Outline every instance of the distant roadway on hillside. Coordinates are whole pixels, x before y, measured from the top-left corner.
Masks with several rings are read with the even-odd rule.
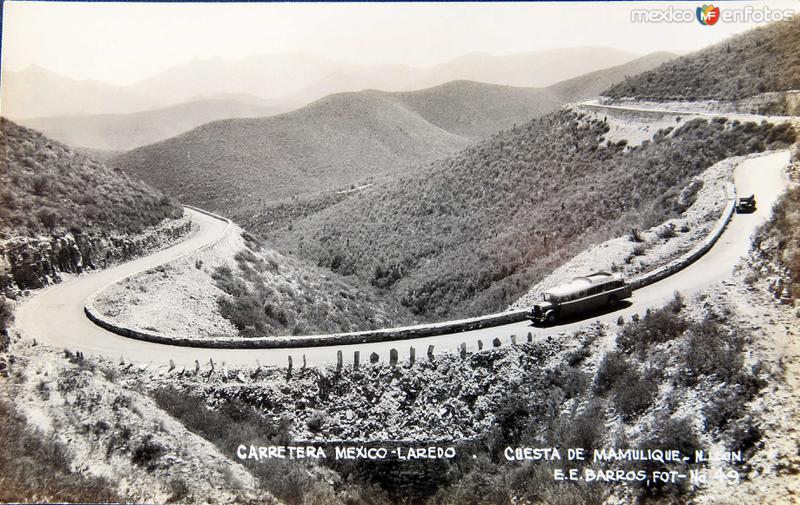
[[[756,194],[758,209],[755,213],[735,215],[714,247],[697,261],[683,270],[659,282],[635,291],[630,306],[607,314],[548,328],[533,327],[526,321],[485,329],[438,336],[378,343],[285,349],[213,349],[176,346],[152,343],[120,336],[98,327],[85,316],[84,306],[89,296],[108,285],[124,278],[157,266],[194,251],[213,241],[230,230],[228,223],[188,208],[186,210],[200,229],[184,241],[145,257],[111,268],[79,276],[41,290],[23,302],[16,311],[16,327],[26,337],[36,339],[40,344],[80,351],[87,355],[98,355],[140,364],[148,363],[153,368],[167,366],[171,358],[178,367],[194,368],[196,360],[206,367],[211,357],[216,363],[234,367],[254,367],[258,364],[285,366],[292,355],[295,366],[300,366],[304,355],[309,366],[336,362],[338,350],[343,352],[345,364],[352,363],[354,350],[360,351],[362,363],[368,362],[370,352],[378,353],[382,361],[388,362],[390,349],[397,349],[401,362],[407,360],[410,347],[415,347],[417,359],[424,359],[429,345],[435,345],[435,352],[456,352],[463,341],[469,350],[476,351],[480,339],[485,349],[492,346],[492,340],[497,337],[506,345],[513,334],[521,343],[530,331],[537,338],[573,331],[598,321],[609,322],[664,305],[678,291],[689,296],[730,277],[734,267],[750,250],[750,238],[757,227],[768,219],[774,204],[787,187],[788,181],[785,171],[790,155],[788,150],[770,153],[744,161],[735,169],[734,181],[738,194]]]

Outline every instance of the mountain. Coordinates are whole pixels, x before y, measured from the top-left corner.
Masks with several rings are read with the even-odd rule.
[[[604,94],[616,98],[629,96],[646,99],[720,99],[731,100],[750,96],[769,91],[800,90],[800,14],[790,19],[774,23],[737,35],[703,50],[675,59],[655,69],[629,78],[609,88]]]
[[[41,131],[52,138],[72,146],[101,150],[124,151],[163,140],[187,131],[202,124],[219,119],[268,116],[288,111],[288,107],[253,105],[233,99],[206,99],[164,108],[127,114],[112,114],[50,117],[19,120],[21,124]]]
[[[401,65],[364,65],[332,60],[301,52],[253,55],[239,60],[210,59],[193,61],[175,66],[128,86],[118,86],[93,80],[74,80],[33,65],[20,72],[3,72],[2,115],[15,119],[63,116],[129,113],[171,106],[186,102],[217,98],[241,100],[230,95],[247,95],[253,97],[264,97],[296,105],[308,103],[334,93],[372,89],[388,91],[409,91],[432,87],[458,80],[466,80],[518,87],[543,87],[596,70],[627,62],[635,58],[634,54],[610,48],[588,48],[584,47],[530,52],[510,55],[469,54],[430,68],[419,68]]]
[[[240,60],[197,60],[174,67],[135,84],[131,89],[137,93],[173,102],[185,100],[185,83],[191,82],[197,94],[232,93],[249,93],[254,95],[288,99],[298,102],[306,103],[334,93],[372,89],[387,91],[407,91],[434,87],[451,81],[466,80],[521,87],[543,87],[596,70],[624,63],[636,58],[635,54],[611,48],[595,47],[582,47],[529,52],[509,55],[493,55],[482,53],[471,53],[429,68],[420,68],[401,65],[363,65],[331,60],[307,53],[299,52],[254,55]]]
[[[46,116],[110,113],[125,113],[155,108],[159,101],[125,88],[94,80],[73,80],[37,66],[30,66],[18,72],[4,71],[2,77],[2,88],[0,98],[0,111],[4,117],[15,119]]]
[[[111,165],[150,183],[183,201],[235,217],[253,216],[264,202],[313,192],[334,190],[360,181],[367,177],[384,174],[409,166],[427,162],[457,151],[469,143],[468,139],[442,129],[378,91],[332,95],[295,111],[267,118],[233,119],[212,122],[165,141],[135,149],[112,160]]]
[[[308,103],[331,94],[372,89],[388,91],[406,90],[408,85],[424,73],[424,69],[398,65],[359,65],[340,63],[334,68],[328,69],[322,77],[299,88],[287,90],[287,97],[292,100]]]
[[[565,102],[578,101],[598,96],[609,87],[622,81],[627,78],[655,68],[666,62],[676,59],[677,54],[666,52],[654,52],[621,65],[599,70],[557,83],[548,87],[547,91],[560,98]]]
[[[674,56],[669,53],[655,53],[615,67],[601,70],[541,89],[488,84],[471,81],[454,81],[427,89],[386,94],[385,97],[418,114],[431,123],[453,133],[472,139],[482,138],[555,109],[566,102],[597,96],[602,90],[632,74],[653,68]],[[20,119],[21,124],[41,131],[53,138],[69,145],[101,152],[120,152],[157,142],[182,133],[202,124],[220,119],[271,116],[296,108],[298,102],[265,99],[248,93],[198,93],[190,102],[163,108],[126,114],[74,115]],[[339,72],[302,92],[311,96],[330,90],[354,89],[368,82],[378,87],[387,86],[407,69],[400,67],[384,66],[379,73],[372,67],[350,66],[360,70],[356,73]],[[110,155],[102,155],[102,162]]]
[[[428,69],[423,76],[409,85],[407,89],[417,89],[430,87],[454,80],[469,80],[497,84],[525,87],[544,87],[593,71],[625,63],[638,57],[632,53],[616,49],[600,47],[579,47],[529,52],[509,55],[493,55],[482,53],[471,53]]]
[[[222,121],[205,125],[171,139],[137,149],[112,160],[113,165],[138,176],[178,198],[234,217],[252,230],[260,231],[307,216],[343,199],[331,192],[376,176],[380,177],[454,152],[471,141],[484,138],[555,110],[568,100],[594,96],[594,88],[589,84],[574,85],[569,92],[556,87],[542,89],[507,86],[467,81],[455,81],[428,89],[404,92],[366,91],[333,95],[285,115],[242,121]],[[655,56],[624,65],[603,76],[606,82],[640,66],[654,65],[662,58]],[[324,193],[309,200],[308,196]]]
[[[519,123],[524,122],[560,107],[563,103],[558,97],[544,89],[514,87],[467,81],[454,81],[435,87],[417,91],[393,93],[384,93],[383,96],[418,114],[427,121],[447,131],[472,139],[481,139]]]
[[[473,139],[481,139],[557,109],[566,103],[596,97],[609,86],[621,81],[630,75],[652,69],[677,56],[667,52],[656,52],[617,66],[596,71],[543,88],[507,86],[471,81],[453,81],[431,88],[414,91],[384,94],[416,112],[428,121],[448,131]]]
[[[358,197],[346,199],[284,229],[270,240],[285,253],[295,254],[341,274],[354,276],[386,291],[423,320],[458,318],[502,310],[536,281],[591,244],[624,234],[631,226],[645,229],[675,216],[679,194],[691,178],[718,161],[729,156],[761,150],[771,138],[772,124],[695,120],[655,134],[651,141],[635,148],[605,140],[609,124],[567,107],[496,135],[461,152],[362,191]]]
[[[136,92],[146,96],[157,96],[172,102],[186,100],[186,83],[191,81],[193,92],[203,95],[211,95],[243,93],[305,104],[333,93],[371,89],[400,89],[419,75],[420,69],[398,65],[360,65],[331,60],[308,53],[298,52],[258,54],[238,60],[197,60],[174,67],[137,83],[131,87]]]

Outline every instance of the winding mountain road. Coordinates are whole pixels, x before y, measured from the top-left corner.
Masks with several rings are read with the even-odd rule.
[[[398,349],[401,361],[407,359],[410,347],[415,347],[418,358],[423,358],[429,344],[434,345],[437,352],[456,351],[463,341],[471,351],[476,349],[480,339],[487,348],[497,336],[507,345],[512,334],[523,340],[529,331],[537,338],[573,330],[598,321],[614,321],[621,315],[626,317],[665,304],[677,290],[686,295],[690,295],[729,277],[735,264],[749,252],[751,235],[757,227],[767,219],[775,202],[788,186],[785,169],[789,161],[789,150],[784,150],[745,160],[735,169],[734,182],[739,194],[755,193],[759,208],[754,214],[736,214],[718,241],[710,251],[687,268],[661,281],[635,291],[631,306],[598,317],[548,328],[533,328],[526,321],[485,329],[439,336],[381,343],[286,349],[211,349],[175,346],[153,343],[122,337],[96,326],[84,315],[84,306],[88,297],[109,284],[190,253],[210,243],[227,232],[227,223],[191,209],[185,210],[200,227],[188,239],[148,256],[111,268],[75,277],[37,292],[18,306],[16,313],[16,327],[25,337],[34,338],[41,344],[116,359],[124,357],[125,361],[140,364],[150,364],[151,368],[166,367],[171,359],[179,367],[193,368],[196,360],[207,366],[209,359],[235,367],[254,367],[258,365],[286,365],[288,356],[292,356],[296,367],[300,365],[303,355],[310,366],[336,362],[338,350],[343,351],[345,363],[352,362],[354,351],[359,350],[364,363],[372,352],[378,353],[383,361],[388,361],[389,349]]]

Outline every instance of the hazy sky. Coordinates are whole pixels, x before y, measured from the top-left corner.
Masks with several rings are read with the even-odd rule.
[[[10,0],[4,3],[2,63],[5,70],[18,70],[34,63],[73,78],[92,78],[119,84],[129,84],[172,66],[196,59],[222,58],[232,60],[260,53],[302,51],[355,63],[392,63],[427,67],[473,51],[504,54],[561,47],[588,46],[610,46],[642,54],[658,50],[683,52],[701,48],[757,24],[723,23],[705,27],[698,23],[631,23],[631,9],[670,7],[692,10],[702,2],[568,3],[482,3],[298,4],[167,4],[22,2]],[[799,0],[766,1],[770,7],[800,11]],[[740,8],[747,2],[719,2],[722,9]]]

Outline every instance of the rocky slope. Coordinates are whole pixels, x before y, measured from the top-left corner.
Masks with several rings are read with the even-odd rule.
[[[252,236],[234,225],[225,238],[212,247],[135,276],[108,287],[96,298],[95,307],[99,313],[122,325],[161,332],[171,336],[192,337],[301,335],[361,330],[389,327],[410,319],[409,314],[391,300],[379,297],[372,288],[357,287],[348,279],[293,258],[283,256],[263,246]]]
[[[59,279],[59,272],[75,273],[128,259],[173,240],[189,231],[190,223],[181,219],[182,209],[173,201],[144,184],[106,167],[34,131],[0,118],[0,214],[0,287],[8,295],[13,295],[19,289],[37,288]]]

